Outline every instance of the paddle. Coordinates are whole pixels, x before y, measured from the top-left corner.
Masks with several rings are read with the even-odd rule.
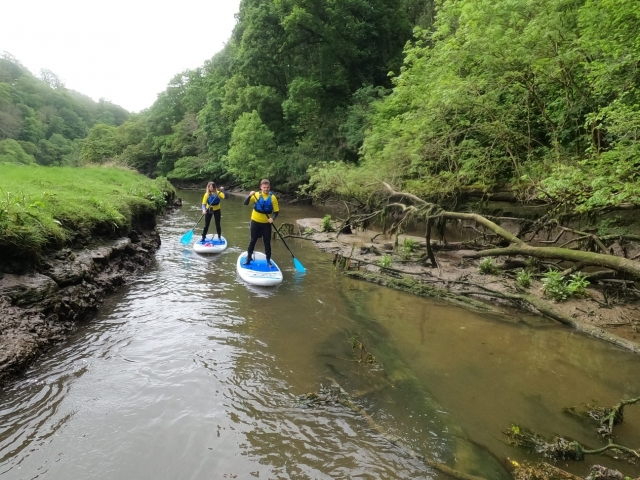
[[[180,241],[183,245],[187,245],[191,242],[193,235],[195,229],[204,216],[204,213],[196,223],[192,229],[187,232],[181,237]]]
[[[306,273],[306,270],[302,264],[295,257],[290,249],[286,243],[283,237],[274,223],[274,225],[275,231],[283,242],[284,245],[292,256],[295,268],[299,273]]]
[[[305,274],[306,270],[302,264],[295,257],[291,250],[286,243],[283,237],[276,226],[272,221],[272,223],[278,235],[287,249],[291,255],[293,259],[295,268],[297,272]],[[271,218],[270,214],[264,212],[260,212],[266,215],[266,217],[270,219]],[[258,201],[258,197],[256,197],[256,201]]]

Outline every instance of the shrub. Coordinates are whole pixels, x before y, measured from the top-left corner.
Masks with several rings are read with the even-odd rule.
[[[564,281],[564,278],[558,270],[550,270],[544,274],[542,290],[546,296],[558,301],[565,301],[571,294],[568,287]]]
[[[322,221],[321,230],[323,232],[330,232],[334,231],[334,229],[332,223],[331,215],[329,214],[328,214],[323,217]]]
[[[543,285],[542,289],[547,296],[558,301],[563,301],[570,297],[579,297],[586,295],[586,288],[590,283],[582,273],[571,274],[569,282],[566,282],[564,278],[559,271],[552,270],[544,274],[542,281]]]
[[[586,288],[589,284],[589,282],[586,278],[586,276],[580,273],[575,273],[570,276],[570,280],[567,287],[571,295],[578,297],[586,295]]]
[[[500,270],[498,266],[494,263],[492,259],[488,258],[484,258],[480,263],[478,268],[480,273],[488,275],[493,275],[497,274]]]
[[[392,257],[389,255],[385,255],[378,261],[378,265],[381,267],[390,267],[390,266],[392,262]]]
[[[516,279],[517,284],[524,288],[529,288],[531,284],[531,273],[526,270],[522,270],[518,272]]]
[[[419,249],[420,244],[414,240],[409,238],[405,238],[403,242],[402,249],[402,251],[409,254],[414,252]]]

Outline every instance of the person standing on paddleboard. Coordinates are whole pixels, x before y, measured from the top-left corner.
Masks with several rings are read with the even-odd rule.
[[[212,217],[215,219],[215,225],[219,241],[221,238],[221,225],[220,221],[221,219],[220,200],[226,198],[224,191],[224,187],[222,186],[217,190],[215,182],[209,182],[202,201],[202,212],[205,217],[205,225],[202,234],[202,242],[205,241]]]
[[[245,265],[250,263],[257,240],[262,237],[264,245],[267,264],[271,267],[271,226],[274,219],[279,215],[279,207],[277,199],[270,190],[270,182],[267,178],[260,181],[260,192],[251,191],[244,201],[244,205],[253,205],[253,209],[250,224],[250,242],[247,251],[247,255]]]

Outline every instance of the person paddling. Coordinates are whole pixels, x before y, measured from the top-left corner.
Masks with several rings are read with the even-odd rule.
[[[257,240],[262,237],[264,245],[267,264],[272,267],[271,260],[271,226],[274,219],[279,215],[279,207],[277,199],[270,190],[270,182],[267,178],[260,181],[260,192],[251,191],[244,201],[244,205],[253,205],[250,224],[250,242],[247,251],[247,255],[245,265],[250,263]]]
[[[223,185],[217,190],[215,182],[209,182],[205,193],[202,200],[202,212],[205,217],[205,225],[202,234],[202,242],[205,241],[212,217],[214,217],[216,230],[219,241],[221,238],[221,225],[220,221],[221,219],[220,200],[226,198]]]

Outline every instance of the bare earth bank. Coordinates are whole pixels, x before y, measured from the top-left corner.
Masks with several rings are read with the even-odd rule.
[[[160,237],[155,229],[132,231],[129,236],[77,251],[66,249],[57,252],[47,259],[37,272],[24,275],[0,273],[0,385],[24,371],[39,354],[54,344],[64,339],[68,333],[74,329],[77,321],[87,318],[96,311],[107,295],[126,283],[129,278],[151,262],[160,244]]]

